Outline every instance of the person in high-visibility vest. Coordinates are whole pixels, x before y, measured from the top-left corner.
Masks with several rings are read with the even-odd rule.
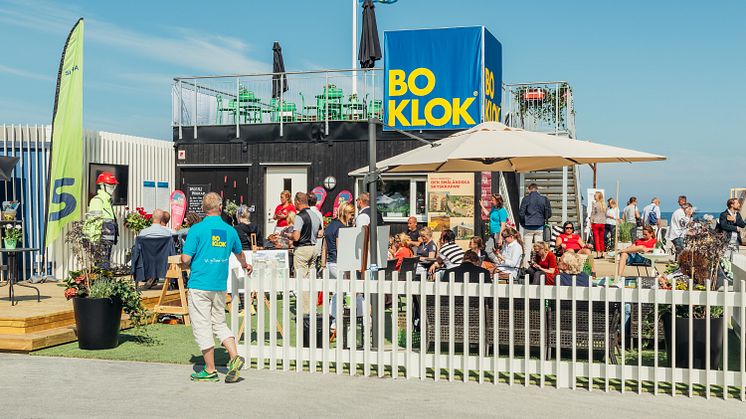
[[[114,174],[107,172],[103,172],[97,176],[98,193],[90,200],[84,228],[84,232],[92,242],[100,242],[101,254],[96,255],[97,260],[96,263],[99,267],[106,269],[110,268],[110,262],[112,247],[118,242],[118,227],[116,218],[112,204],[112,196],[116,188],[119,183]]]

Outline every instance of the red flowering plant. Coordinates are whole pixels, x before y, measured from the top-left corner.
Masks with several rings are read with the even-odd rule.
[[[333,218],[332,216],[332,212],[326,212],[323,217],[323,222],[325,228],[330,222],[331,222]]]
[[[124,209],[128,211],[125,217],[124,222],[124,226],[130,229],[137,235],[139,232],[148,227],[152,224],[152,214],[145,212],[144,207],[137,207],[134,211],[130,211],[128,207]]]

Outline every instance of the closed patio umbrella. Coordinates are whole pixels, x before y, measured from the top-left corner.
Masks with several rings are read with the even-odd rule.
[[[372,0],[365,0],[363,7],[362,29],[358,57],[361,68],[373,68],[375,65],[375,61],[380,60],[382,56],[381,51],[378,33],[376,18],[374,9],[375,7]]]
[[[662,156],[618,147],[561,137],[509,127],[498,122],[485,122],[467,130],[456,133],[446,138],[379,162],[377,166],[384,172],[462,172],[495,171],[522,172],[549,169],[580,164],[653,161],[666,160]],[[368,169],[364,167],[349,174],[358,175],[366,173]]]
[[[12,181],[12,173],[15,167],[19,161],[19,157],[12,157],[0,156],[0,181]]]
[[[272,98],[280,98],[281,92],[286,92],[288,89],[287,77],[285,73],[285,69],[281,46],[280,46],[279,42],[274,42],[272,49],[273,51],[273,73],[284,73],[282,74],[274,74],[272,77]]]

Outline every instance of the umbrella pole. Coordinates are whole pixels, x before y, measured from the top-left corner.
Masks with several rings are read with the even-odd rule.
[[[367,179],[369,192],[370,204],[370,227],[369,231],[370,267],[370,274],[373,280],[377,280],[378,263],[377,214],[377,181],[376,158],[376,125],[378,121],[374,118],[371,118],[368,123],[369,135],[369,167]],[[371,318],[372,319],[371,328],[373,332],[372,346],[378,349],[378,335],[376,332],[378,329],[378,302],[377,293],[372,293],[370,304],[372,313]]]

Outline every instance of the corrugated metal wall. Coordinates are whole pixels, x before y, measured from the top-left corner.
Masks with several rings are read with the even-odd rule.
[[[0,154],[20,157],[20,161],[13,174],[14,178],[13,186],[8,183],[0,191],[7,199],[20,200],[26,234],[25,246],[33,247],[43,246],[46,183],[51,125],[7,125],[3,124],[0,134]],[[128,201],[131,208],[143,206],[143,180],[168,182],[171,189],[175,188],[173,150],[172,142],[98,131],[86,131],[84,135],[84,186],[86,196],[89,163],[122,164],[129,166]],[[73,266],[72,256],[64,244],[63,236],[50,246],[46,254],[42,250],[24,258],[22,262],[25,272],[36,272],[44,266],[51,268],[55,277],[60,278]],[[122,223],[125,213],[125,207],[116,206],[115,211],[119,220],[121,233],[118,245],[114,248],[112,259],[119,264],[124,262],[125,252],[135,243],[132,232],[124,228]],[[86,201],[82,210],[88,209]]]

